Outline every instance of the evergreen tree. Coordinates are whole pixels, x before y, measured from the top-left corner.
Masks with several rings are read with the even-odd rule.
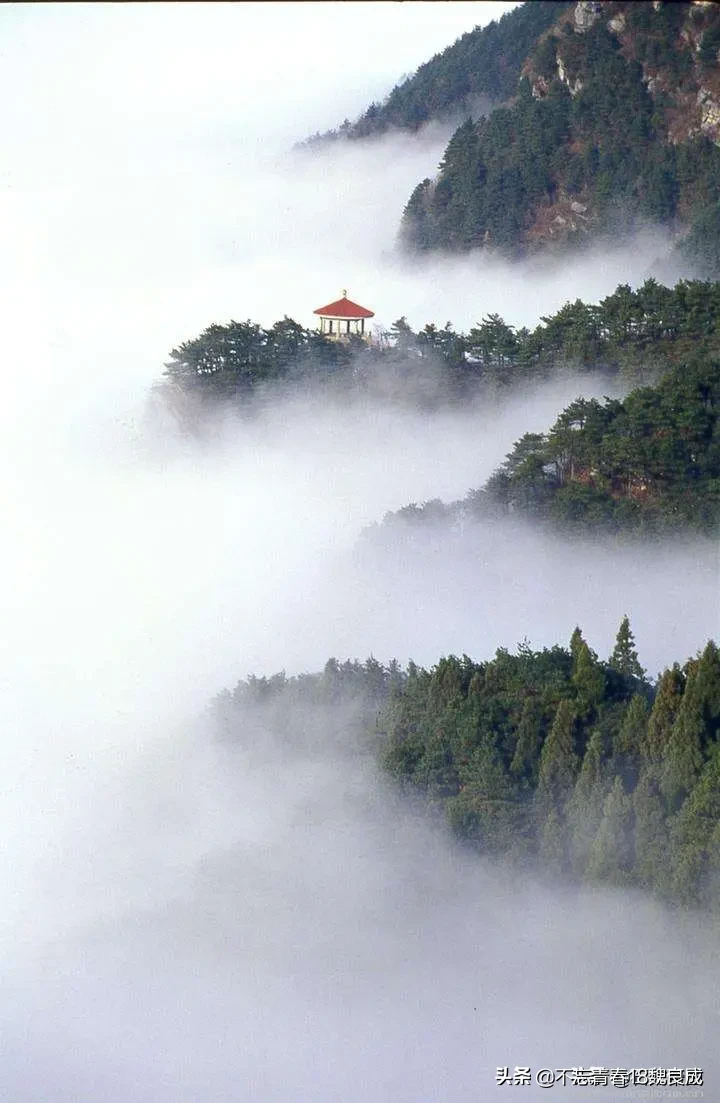
[[[665,747],[660,767],[661,789],[670,808],[678,808],[687,795],[691,792],[703,767],[703,746],[705,731],[701,700],[697,691],[697,666],[691,670],[676,719]]]
[[[646,673],[639,663],[633,634],[630,627],[629,619],[626,614],[622,620],[617,634],[616,641],[609,663],[612,668],[625,677],[642,679]]]
[[[643,763],[647,767],[658,767],[663,759],[666,747],[680,707],[684,685],[684,678],[677,663],[667,670],[661,676],[653,706],[648,721],[645,739],[642,748]]]
[[[460,770],[460,792],[446,803],[446,811],[449,824],[458,835],[474,842],[487,854],[507,856],[520,851],[526,834],[525,827],[527,818],[525,807],[518,801],[515,789],[508,776],[493,738],[487,735],[474,753],[469,763]]]
[[[390,335],[393,339],[397,350],[403,352],[407,352],[416,347],[416,336],[407,321],[406,317],[404,315],[391,324]]]
[[[591,848],[603,817],[603,809],[608,790],[605,767],[606,759],[601,731],[595,730],[588,741],[580,772],[568,807],[567,818],[572,867],[577,876],[582,876],[585,872]]]
[[[577,663],[580,650],[585,642],[581,630],[579,626],[576,626],[570,638],[569,650],[572,657],[572,671],[574,675],[577,668]]]
[[[710,836],[707,849],[707,863],[701,891],[701,902],[715,911],[720,911],[720,821],[715,826]]]
[[[543,740],[542,711],[537,697],[533,695],[524,701],[520,722],[518,726],[516,742],[510,768],[511,775],[518,781],[525,782],[534,789],[538,777],[540,756]]]
[[[717,848],[720,819],[720,746],[715,746],[698,783],[679,811],[671,832],[672,889],[675,898],[685,903],[699,903],[708,892],[714,896],[717,892]]]
[[[627,883],[633,860],[632,833],[632,802],[625,792],[620,778],[616,777],[604,804],[603,815],[597,835],[591,847],[587,869],[588,879],[595,881],[607,881],[617,884]]]
[[[574,734],[575,718],[571,703],[566,698],[559,703],[551,730],[543,746],[540,758],[538,781],[538,796],[541,804],[563,809],[573,788],[578,770],[578,759],[574,746],[575,738]]]
[[[409,664],[405,673],[394,663],[329,660],[322,673],[294,676],[250,677],[217,697],[212,708],[223,740],[244,739],[245,710],[263,714],[263,726],[271,733],[291,722],[292,737],[309,738],[308,708],[326,708],[335,725],[338,706],[343,710],[342,734],[365,752],[378,753],[384,769],[401,786],[415,789],[429,809],[443,810],[453,830],[484,853],[516,863],[536,854],[547,871],[593,881],[636,885],[674,902],[720,910],[720,744],[715,737],[717,652],[713,644],[681,671],[677,665],[662,675],[650,718],[644,693],[637,693],[627,702],[618,692],[620,673],[599,662],[580,639],[574,674],[571,655],[561,647],[535,652],[523,643],[515,655],[501,649],[492,661],[476,665],[467,656],[442,658],[431,671]],[[595,663],[605,678],[604,696],[595,699],[592,729],[571,697],[591,680]],[[547,738],[541,737],[554,703],[555,713]]]
[[[601,664],[597,661],[597,657],[591,650],[584,641],[579,648],[572,681],[577,691],[577,700],[580,711],[587,717],[595,712],[604,696],[605,688],[605,676]]]
[[[649,772],[642,775],[633,794],[633,804],[635,827],[635,860],[634,873],[636,881],[647,890],[662,890],[667,880],[668,852],[668,835],[664,803],[656,778]]]
[[[613,768],[622,778],[629,792],[634,788],[639,772],[643,747],[646,740],[648,717],[648,706],[646,698],[640,694],[634,694],[624,714],[622,723],[613,742]]]
[[[556,807],[552,805],[541,827],[539,854],[540,860],[546,871],[556,876],[562,876],[568,871],[569,863],[567,836],[564,820],[561,813]]]
[[[694,688],[699,700],[702,711],[705,728],[705,742],[711,742],[718,738],[720,731],[720,654],[715,643],[711,639],[706,646],[698,663]]]

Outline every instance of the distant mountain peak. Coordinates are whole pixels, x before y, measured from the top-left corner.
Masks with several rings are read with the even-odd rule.
[[[621,2],[580,0],[573,5],[554,5],[556,18],[541,29],[524,58],[513,95],[486,118],[463,124],[452,136],[436,179],[421,182],[411,196],[403,218],[403,241],[413,249],[461,250],[489,246],[511,254],[558,243],[570,244],[598,233],[626,232],[644,224],[662,225],[674,233],[701,275],[715,274],[720,253],[720,5],[708,3]]]

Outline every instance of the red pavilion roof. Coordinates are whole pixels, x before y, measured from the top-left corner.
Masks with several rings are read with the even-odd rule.
[[[358,318],[369,318],[374,317],[374,312],[363,307],[351,301],[346,296],[312,312],[318,315],[328,317],[348,319]]]

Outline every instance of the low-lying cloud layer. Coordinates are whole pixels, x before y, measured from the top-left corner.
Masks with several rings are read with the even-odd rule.
[[[54,891],[55,939],[17,954],[6,976],[1,1083],[9,1099],[181,1101],[214,1100],[322,1101],[499,1099],[510,1089],[495,1087],[495,1068],[704,1066],[707,1085],[718,1076],[714,1042],[719,1024],[711,974],[718,956],[713,935],[696,919],[672,917],[638,894],[550,891],[526,880],[520,883],[451,848],[444,838],[395,803],[365,762],[342,752],[335,734],[344,717],[320,712],[311,718],[319,747],[297,751],[275,744],[257,715],[248,715],[241,748],[212,748],[204,731],[176,738],[159,753],[144,748],[131,770],[108,778],[87,804],[54,871],[43,869]],[[74,929],[62,922],[67,903],[76,914]],[[626,1098],[622,1092],[604,1088],[606,1100]],[[86,844],[88,817],[93,819],[92,847]],[[542,1089],[529,1087],[526,1098],[542,1098]],[[82,914],[77,898],[94,905]]]
[[[570,545],[549,536],[502,527],[370,553],[355,546],[360,529],[409,501],[458,497],[482,482],[524,430],[545,428],[568,398],[605,391],[601,380],[565,380],[489,408],[420,416],[375,402],[346,406],[282,403],[248,425],[227,421],[202,447],[146,420],[146,399],[169,348],[211,322],[250,316],[266,324],[287,312],[302,321],[345,284],[387,324],[397,317],[467,326],[489,310],[529,324],[570,296],[598,297],[621,279],[641,279],[658,245],[598,253],[590,264],[544,270],[488,265],[477,257],[411,265],[392,254],[393,233],[409,190],[440,160],[441,134],[286,157],[289,141],[336,121],[323,96],[337,85],[340,117],[381,92],[392,50],[359,91],[342,65],[311,64],[312,50],[336,8],[306,6],[282,42],[310,53],[283,74],[273,36],[257,33],[269,6],[193,8],[3,10],[9,41],[4,78],[18,107],[1,121],[6,173],[0,182],[5,384],[0,429],[4,498],[2,686],[2,959],[5,972],[0,1093],[15,1101],[464,1099],[492,1097],[494,1065],[539,1063],[696,1064],[709,1057],[716,1027],[706,975],[715,963],[698,924],[679,925],[645,901],[620,895],[572,897],[509,883],[451,850],[443,838],[396,807],[367,764],[314,752],[298,760],[269,747],[248,758],[218,750],[197,717],[212,694],[248,672],[316,668],[330,653],[432,661],[451,649],[482,657],[527,635],[536,646],[565,641],[578,620],[592,645],[606,651],[622,613],[629,613],[645,665],[652,670],[699,647],[717,624],[715,551],[702,544],[637,553]],[[287,122],[297,71],[303,74],[302,108]],[[370,42],[385,18],[362,6]]]
[[[560,397],[556,386],[497,409],[424,417],[376,406],[314,410],[293,402],[247,426],[227,425],[214,444],[195,450],[187,441],[143,461],[131,426],[123,445],[78,453],[31,484],[12,512],[15,561],[5,566],[15,585],[6,597],[4,757],[3,878],[8,895],[2,929],[7,965],[1,1083],[9,1098],[34,1101],[52,1086],[52,1100],[347,1100],[492,1098],[496,1065],[639,1065],[710,1061],[715,1023],[709,938],[694,921],[681,926],[645,900],[620,894],[569,896],[509,880],[458,854],[439,835],[396,806],[369,765],[334,751],[343,716],[317,716],[318,742],[300,755],[268,744],[254,717],[247,718],[247,754],[218,750],[206,726],[187,727],[213,693],[249,671],[316,668],[330,653],[433,660],[451,649],[483,657],[528,635],[536,646],[566,640],[578,619],[592,645],[607,651],[621,613],[629,611],[644,662],[652,669],[700,645],[714,625],[714,550],[702,545],[644,552],[567,546],[560,539],[501,526],[369,551],[355,544],[361,526],[412,498],[457,495],[491,469],[520,425],[547,425]]]

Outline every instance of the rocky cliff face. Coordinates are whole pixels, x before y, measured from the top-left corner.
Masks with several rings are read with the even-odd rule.
[[[691,3],[666,4],[659,0],[648,3],[618,3],[611,0],[579,0],[542,38],[541,47],[530,53],[522,72],[531,82],[533,95],[538,99],[548,95],[553,80],[560,81],[574,97],[583,89],[592,62],[577,46],[577,40],[569,34],[584,35],[600,22],[618,43],[626,61],[640,63],[643,81],[654,101],[659,115],[665,117],[665,136],[673,144],[704,134],[714,142],[720,142],[720,6],[713,0],[695,0]],[[554,52],[554,72],[546,63]],[[670,19],[665,12],[669,7],[674,9]],[[637,12],[639,8],[645,9],[640,20]]]
[[[556,20],[539,34],[523,65],[516,96],[484,120],[460,128],[449,145],[438,179],[414,192],[403,219],[406,240],[415,247],[460,249],[485,245],[514,250],[579,239],[600,230],[627,230],[639,222],[661,223],[680,237],[696,222],[700,212],[720,203],[720,4],[700,1],[681,3],[581,0],[573,5],[558,5]]]
[[[583,33],[591,28],[594,24],[602,15],[603,4],[597,0],[579,0],[574,9],[573,16],[574,25],[576,32]]]

